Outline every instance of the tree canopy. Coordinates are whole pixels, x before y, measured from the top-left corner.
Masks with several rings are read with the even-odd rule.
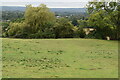
[[[90,17],[88,18],[88,22],[89,26],[94,26],[95,29],[96,27],[96,33],[99,33],[101,36],[101,38],[105,38],[107,36],[111,37],[112,39],[116,39],[120,38],[118,36],[118,29],[119,31],[118,27],[120,27],[118,24],[118,23],[120,20],[118,20],[118,13],[120,12],[119,10],[119,6],[117,2],[89,2],[88,6],[87,4],[88,10],[89,15],[90,13]]]
[[[26,8],[25,13],[23,18],[19,18],[13,21],[6,23],[2,24],[4,25],[3,32],[4,32],[3,36],[7,37],[24,38],[93,38],[102,39],[106,39],[106,37],[109,37],[116,40],[120,39],[120,18],[119,19],[120,13],[120,7],[118,3],[116,2],[89,2],[87,5],[87,11],[89,15],[85,17],[85,16],[72,15],[65,17],[67,16],[58,16],[60,17],[55,16],[56,14],[50,11],[50,10],[46,5],[42,4],[37,7],[33,7],[32,5],[27,5]],[[88,34],[85,34],[84,28],[92,28],[95,29]]]

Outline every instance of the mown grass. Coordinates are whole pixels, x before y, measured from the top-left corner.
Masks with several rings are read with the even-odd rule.
[[[53,78],[117,78],[118,76],[118,50],[117,41],[111,41],[92,39],[11,39],[5,38],[7,39],[2,39],[2,44],[3,50],[2,48],[3,54],[2,52],[3,58],[3,77],[6,78]]]

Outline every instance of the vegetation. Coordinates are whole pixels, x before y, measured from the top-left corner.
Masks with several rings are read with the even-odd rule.
[[[98,2],[100,3],[96,2],[89,2],[88,7],[88,11],[90,15],[90,17],[88,19],[88,23],[90,26],[94,26],[95,30],[96,28],[96,33],[95,31],[93,35],[96,36],[94,37],[105,39],[106,37],[107,36],[108,36],[112,39],[120,39],[119,35],[118,37],[118,32],[120,32],[119,26],[120,27],[118,22],[120,21],[119,17],[118,19],[118,15],[120,12],[120,7],[117,2]]]
[[[110,39],[116,40],[120,39],[120,36],[117,34],[120,32],[119,25],[119,21],[118,15],[120,12],[119,10],[120,8],[117,2],[89,2],[87,6],[89,16],[82,16],[78,17],[78,15],[74,16],[64,16],[59,18],[55,18],[57,14],[55,14],[49,10],[50,9],[45,6],[47,5],[41,4],[41,5],[37,7],[33,7],[30,5],[28,5],[24,15],[24,18],[20,18],[11,22],[10,21],[8,26],[7,24],[7,30],[5,26],[3,29],[5,29],[2,31],[6,33],[3,34],[3,37],[23,38],[93,38],[102,39],[106,39],[106,37],[110,37]],[[82,29],[86,27],[91,27],[95,30],[86,35],[84,30]]]
[[[118,40],[120,39],[120,25],[119,20],[120,8],[117,2],[89,2],[87,6],[87,13],[86,14],[74,15],[66,13],[62,15],[53,12],[43,4],[39,5],[38,7],[34,7],[31,5],[27,5],[24,14],[17,14],[18,12],[14,13],[18,15],[17,16],[13,14],[8,15],[4,17],[4,20],[0,22],[0,27],[2,24],[2,30],[0,30],[0,32],[3,32],[2,36],[6,38],[2,38],[2,50],[3,56],[2,54],[3,68],[3,77],[6,78],[69,78],[118,78],[118,42],[113,40]],[[108,36],[113,41],[101,40],[108,38]],[[84,38],[97,38],[95,39],[82,39]],[[56,38],[65,38],[63,39],[54,39]],[[44,39],[46,38],[54,38],[52,39]]]
[[[14,21],[11,23],[10,22],[7,32],[2,36],[4,37],[9,36],[7,37],[22,38],[71,38],[75,36],[73,35],[79,35],[78,37],[83,37],[85,36],[81,36],[78,34],[76,33],[74,29],[78,29],[77,28],[76,26],[72,26],[75,24],[72,24],[70,20],[66,18],[62,17],[58,19],[55,18],[55,14],[49,10],[46,6],[47,5],[42,4],[38,7],[33,7],[30,5],[28,5],[26,10],[25,13],[25,19],[21,19]],[[79,31],[80,30],[76,31],[79,32]],[[86,33],[82,34],[84,35]]]
[[[16,20],[16,19],[24,17],[24,12],[22,11],[2,11],[2,15],[1,13],[2,17],[2,20]],[[0,19],[1,19],[1,18],[0,17]]]
[[[111,41],[92,39],[43,39],[16,39],[4,38],[6,39],[2,39],[3,49],[3,53],[2,57],[3,63],[3,77],[6,78],[118,78],[118,42],[116,41]]]

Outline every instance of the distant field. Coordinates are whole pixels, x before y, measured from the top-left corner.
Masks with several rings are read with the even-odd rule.
[[[53,78],[117,78],[118,76],[118,45],[117,41],[111,41],[92,39],[11,39],[5,38],[7,39],[1,39],[3,40],[2,44],[3,44],[3,70],[3,77],[6,78]]]

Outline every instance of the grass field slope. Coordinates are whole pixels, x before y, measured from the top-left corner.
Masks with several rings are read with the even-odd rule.
[[[111,41],[92,39],[15,39],[3,38],[2,41],[2,46],[3,72],[3,77],[6,78],[117,78],[118,76],[118,45],[117,41]]]

